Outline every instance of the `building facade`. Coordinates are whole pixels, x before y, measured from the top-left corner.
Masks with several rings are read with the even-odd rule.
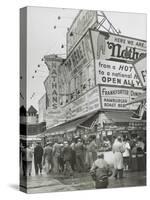
[[[87,13],[92,17],[86,18],[84,17],[88,14],[80,12],[70,28],[70,30],[67,34],[68,50],[66,59],[62,59],[54,55],[50,55],[44,56],[44,60],[49,70],[49,83],[46,91],[50,91],[49,96],[49,106],[47,110],[46,123],[49,124],[48,128],[46,132],[47,136],[54,135],[73,135],[88,134],[92,133],[106,135],[113,135],[114,132],[119,133],[126,134],[127,132],[132,134],[138,130],[145,133],[146,129],[145,121],[138,122],[132,119],[132,114],[138,107],[140,103],[127,105],[140,95],[145,92],[134,68],[132,62],[146,55],[146,41],[134,38],[106,32],[96,29],[97,21],[97,17],[95,17],[95,11],[92,13]],[[78,27],[78,21],[84,20],[82,18],[83,15],[85,20],[89,21],[89,26],[86,32]],[[75,29],[81,33],[77,38]],[[91,117],[93,121],[89,122]]]

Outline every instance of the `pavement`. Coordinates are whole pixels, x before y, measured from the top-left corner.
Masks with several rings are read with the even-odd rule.
[[[20,189],[23,191],[25,191],[26,184],[27,185],[27,189],[26,192],[29,193],[33,193],[50,192],[67,191],[71,191],[75,189],[69,185],[66,185],[62,183],[58,180],[53,178],[52,176],[42,175],[37,175],[39,176],[35,176],[27,177],[27,179],[26,178],[22,176],[21,178]],[[27,184],[26,183],[27,180]]]
[[[51,174],[49,175],[45,174],[44,169],[42,175],[35,175],[34,165],[34,161],[33,160],[32,169],[32,176],[29,176],[26,178],[22,176],[22,169],[21,172],[21,179],[20,183],[22,192],[23,190],[24,192],[27,185],[27,193],[40,193],[45,192],[43,193],[50,192],[56,192],[61,191],[59,192],[68,191],[94,189],[95,185],[89,173],[88,172],[84,173],[79,173],[75,172],[72,177],[67,177],[61,174],[55,174],[57,175]],[[119,180],[119,179],[116,180],[113,176],[109,178],[109,183],[108,188],[130,187],[135,186],[145,186],[146,184],[146,172],[133,172],[127,171],[129,172],[124,172],[124,178]],[[105,156],[105,160],[109,163],[109,165],[113,167],[112,152],[107,152],[103,155]]]
[[[26,179],[23,176],[21,180],[21,185],[25,187],[25,179],[26,181],[27,180],[27,193],[34,193],[53,192],[62,192],[66,191],[85,190],[94,189],[95,187],[94,183],[91,177],[88,173],[75,173],[74,176],[68,177],[59,174],[57,175],[48,175],[44,174],[36,176],[26,177],[28,178]],[[124,178],[116,180],[113,176],[109,178],[109,184],[108,188],[130,187],[141,186],[145,186],[146,184],[146,173],[144,172],[124,172]]]

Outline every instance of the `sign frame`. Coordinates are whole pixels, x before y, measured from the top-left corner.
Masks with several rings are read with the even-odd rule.
[[[139,73],[135,65],[137,63],[143,59],[146,59],[146,69],[147,71],[147,61],[146,57],[147,59],[147,55],[144,55],[142,56],[138,59],[132,62],[132,64],[137,75],[140,82],[144,89],[146,86],[147,85],[144,85],[142,80],[141,79],[139,75]],[[147,77],[146,76],[146,78],[147,78]]]
[[[109,108],[104,108],[103,103],[102,97],[101,90],[102,87],[106,87],[111,88],[109,87],[113,88],[117,88],[116,87],[113,86],[112,85],[98,84],[99,85],[100,95],[101,109],[103,111],[125,111],[123,112],[132,111],[136,110],[134,109],[129,109],[131,108],[123,109]],[[144,90],[141,88],[133,87],[135,88],[131,87],[133,88],[129,87],[126,87],[118,86],[117,87],[118,88],[121,88],[127,90],[127,89],[131,90],[132,88],[132,90],[136,89],[137,90],[141,90],[144,94]]]
[[[118,86],[129,87],[133,85],[137,85],[133,87],[142,88],[141,82],[139,80],[136,72],[132,64],[130,63],[125,63],[112,61],[108,60],[96,59],[95,62],[96,80],[96,84],[98,84],[102,85],[102,84],[110,86],[108,85],[110,85],[118,87]],[[121,77],[119,77],[115,75],[113,75],[114,73],[124,75]],[[104,84],[102,78],[105,78],[106,82],[105,80]],[[102,68],[99,67],[99,62],[102,66]],[[111,81],[109,82],[108,83],[108,78]],[[100,71],[102,71],[100,72],[104,74],[100,74],[99,70]],[[114,79],[115,81],[117,83],[114,83]],[[132,77],[131,75],[132,73]]]
[[[129,52],[131,53],[129,57],[131,56],[132,57],[134,58],[137,52],[135,52],[137,49],[139,52],[139,57],[145,55],[147,50],[147,42],[148,41],[137,38],[135,38],[123,35],[118,35],[113,33],[109,33],[104,31],[97,30],[90,28],[92,43],[94,51],[94,55],[95,59],[110,60],[117,62],[131,62],[134,60],[123,57],[118,57],[118,60],[114,55],[114,59],[112,55],[107,55],[109,51],[108,50],[108,49],[112,50],[112,47],[108,48],[106,45],[106,41],[110,43],[111,39],[109,39],[111,36],[113,41],[114,39],[119,41],[114,41],[114,46],[117,46],[119,50],[118,51],[119,56],[125,56],[128,51],[126,53],[124,48],[123,50],[122,47],[127,48],[132,48],[132,44],[133,46],[133,52]],[[94,34],[97,34],[97,39],[99,35],[102,35],[104,40],[100,41],[100,48],[103,55],[97,55],[99,53],[97,52],[98,48],[94,46],[99,44],[98,43],[97,40],[95,43],[94,39],[95,40]],[[143,42],[143,47],[139,47],[137,48],[138,45],[141,46]],[[136,45],[133,45],[133,41],[134,43],[135,41]],[[116,52],[115,49],[113,54],[117,53]],[[138,41],[140,44],[141,45],[137,44]],[[96,55],[99,56],[99,58],[96,57]],[[117,39],[116,38],[112,38],[115,37],[117,37]],[[122,41],[125,40],[127,41]],[[119,48],[120,46],[120,50]],[[134,48],[135,46],[135,50]],[[125,44],[126,43],[128,44]]]
[[[96,112],[99,110],[101,110],[101,101],[100,96],[99,85],[96,85],[96,86],[92,88],[85,93],[83,94],[77,99],[71,102],[63,107],[61,108],[65,110],[64,112],[66,113],[66,109],[65,111],[66,108],[68,110],[70,106],[71,108],[71,104],[73,104],[78,100],[79,100],[83,97],[87,95],[91,92],[95,90],[96,88],[98,93],[97,99],[98,97],[99,108],[97,109],[95,109],[91,111],[88,110],[88,111],[82,114],[77,115],[73,117],[70,117],[68,120],[66,116],[66,119],[68,121],[73,120],[84,116],[91,113]],[[85,102],[87,103],[86,100]]]
[[[71,53],[76,45],[85,34],[88,30],[90,28],[95,26],[98,22],[98,20],[97,11],[93,10],[80,10],[76,17],[75,18],[68,31],[67,34],[66,40],[67,44],[67,49],[66,47],[67,55],[69,55]],[[73,33],[73,28],[74,30],[76,26],[78,27],[77,25],[83,12],[93,12],[93,18],[95,18],[95,22],[93,19],[94,22],[92,23],[91,21],[91,24],[86,26],[86,29],[83,28],[83,30],[79,32],[82,32],[80,33],[75,33],[79,36],[77,36],[78,40],[77,38],[74,43],[73,41],[71,47],[69,47],[70,42],[69,41],[70,34]],[[89,21],[88,23],[90,23]]]

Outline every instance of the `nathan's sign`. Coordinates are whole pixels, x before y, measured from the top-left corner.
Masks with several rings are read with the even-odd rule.
[[[51,78],[50,76],[51,80],[51,89],[50,87],[51,91],[51,105],[53,109],[57,109],[58,105],[58,85],[57,70],[57,64],[54,62],[52,62],[51,69]]]
[[[85,94],[81,96],[81,97],[74,101],[64,107],[66,115],[66,119],[69,120],[77,118],[92,112],[100,109],[100,101],[99,88],[97,85],[96,87],[92,89]]]
[[[66,75],[65,77],[68,79],[69,79],[78,72],[85,66],[93,59],[93,53],[91,44],[90,35],[88,31],[86,34],[80,41],[74,49],[68,56],[62,67],[64,68],[64,71]]]
[[[92,33],[92,38],[94,49],[95,58],[98,59],[109,60],[121,62],[126,62],[135,60],[146,54],[146,41],[144,40],[137,39],[124,36],[120,35],[117,35],[109,33],[96,31],[93,30]]]
[[[147,71],[146,67],[147,69],[146,64],[147,66],[146,60],[146,56],[145,56],[143,57],[142,57],[135,61],[133,63],[134,68],[136,72],[141,83],[143,87],[146,87],[146,81]]]
[[[67,54],[69,54],[73,48],[74,48],[77,43],[81,38],[87,31],[90,28],[94,27],[97,21],[97,12],[95,11],[85,10],[81,10],[73,22],[68,32],[67,33]]]
[[[119,87],[105,86],[100,86],[101,99],[102,105],[102,109],[107,109],[112,110],[110,109],[119,110],[136,110],[138,108],[139,104],[140,103],[132,104],[127,106],[126,104],[130,102],[143,93],[143,90],[141,89],[135,89]]]
[[[114,85],[130,87],[142,87],[137,75],[135,72],[133,65],[131,64],[124,63],[111,61],[105,60],[96,60],[96,84]]]

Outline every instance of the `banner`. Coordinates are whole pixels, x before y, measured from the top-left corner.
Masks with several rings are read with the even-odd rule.
[[[92,34],[92,40],[94,49],[95,59],[109,60],[113,61],[122,62],[127,62],[135,60],[146,54],[146,41],[125,36],[112,34],[111,33],[96,31],[92,30],[91,32]]]
[[[139,104],[139,103],[132,104],[130,105],[125,105],[135,99],[137,96],[141,95],[144,91],[141,89],[130,88],[120,87],[102,86],[100,86],[100,92],[102,105],[102,109],[106,109],[111,110],[111,109],[120,110],[136,110],[138,108]]]
[[[78,44],[70,54],[65,61],[62,66],[65,74],[66,79],[68,80],[70,79],[81,70],[92,60],[93,60],[93,53],[91,43],[89,32],[87,32],[87,33]]]
[[[94,27],[97,21],[97,12],[95,11],[85,10],[81,10],[73,22],[67,33],[67,54],[69,54],[75,46],[77,43],[81,38],[87,31],[90,28]]]
[[[89,114],[94,111],[96,111],[100,109],[100,101],[99,86],[96,86],[96,87],[90,90],[85,94],[80,97],[76,100],[72,102],[64,107],[66,115],[66,119],[69,120],[77,118],[87,114]]]
[[[143,87],[146,87],[146,80],[147,72],[146,67],[147,69],[146,64],[147,66],[146,60],[146,56],[140,58],[134,62],[133,61],[133,65],[140,81]]]
[[[137,87],[142,87],[137,75],[135,72],[133,65],[131,64],[124,63],[111,61],[105,60],[96,60],[96,84],[117,85],[120,86],[125,86],[130,87],[128,86]]]

